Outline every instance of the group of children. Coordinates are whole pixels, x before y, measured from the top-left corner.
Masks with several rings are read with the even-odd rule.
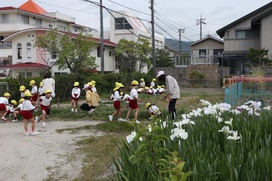
[[[148,86],[147,87],[143,78],[141,78],[140,81],[139,88],[138,86],[137,92],[140,93],[144,93],[154,95],[159,94],[163,94],[165,91],[165,86],[163,85],[160,86],[159,84],[157,87],[157,89],[155,85],[156,80],[154,77],[152,80],[149,87]]]
[[[84,84],[83,90],[86,91],[86,102],[81,105],[80,108],[81,110],[88,111],[88,113],[93,113],[98,105],[98,103],[100,100],[100,98],[97,92],[97,90],[95,86],[96,83],[93,79],[92,81],[86,84]],[[77,112],[78,110],[78,106],[79,98],[81,94],[81,90],[79,86],[79,82],[74,82],[73,88],[71,92],[71,101],[72,107],[71,111],[73,112]]]
[[[39,89],[37,88],[35,80],[31,80],[29,85],[31,86],[31,91],[29,91],[24,85],[20,86],[19,90],[21,93],[21,99],[19,100],[19,104],[17,107],[17,101],[12,99],[10,103],[9,104],[9,100],[11,96],[9,93],[4,93],[4,97],[0,97],[0,111],[2,123],[7,121],[5,117],[13,113],[14,118],[11,122],[17,122],[18,120],[18,116],[21,115],[24,119],[24,123],[25,135],[36,135],[40,133],[36,131],[35,127],[35,123],[38,123],[40,119],[41,121],[42,119],[42,126],[44,127],[46,126],[45,121],[45,117],[48,113],[49,112],[52,99],[51,92],[53,91],[49,90],[45,90],[43,94],[41,90],[42,88],[42,83],[40,83],[40,87]],[[39,106],[40,108],[42,113],[34,119],[33,112],[36,111],[37,113]],[[28,126],[28,121],[31,121],[32,125],[31,126],[31,131],[29,131]]]
[[[135,123],[139,124],[140,122],[138,119],[139,108],[138,107],[138,102],[142,102],[138,94],[139,84],[137,80],[133,80],[131,83],[131,88],[129,96],[126,94],[124,95],[123,91],[124,87],[122,83],[116,82],[115,84],[115,88],[113,89],[114,93],[112,94],[111,98],[113,101],[113,105],[115,109],[114,113],[108,116],[110,121],[113,121],[113,117],[117,115],[118,116],[117,121],[129,121],[129,118],[133,110],[134,112],[134,119]],[[147,108],[150,119],[152,115],[157,115],[155,116],[161,117],[161,113],[158,107],[153,104],[149,102],[147,102],[145,106]],[[125,119],[122,119],[122,111],[121,102],[122,100],[128,102],[128,111]]]

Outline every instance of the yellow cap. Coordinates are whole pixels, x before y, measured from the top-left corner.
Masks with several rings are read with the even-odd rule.
[[[29,91],[25,91],[27,92],[24,92],[24,97],[31,97],[32,96],[30,92]]]
[[[134,85],[139,85],[138,81],[134,80],[133,80],[131,84]]]
[[[152,103],[147,102],[149,103],[146,103],[145,107],[148,109],[151,104]]]
[[[8,93],[4,93],[4,97],[9,97],[12,96]]]
[[[40,82],[39,86],[42,87],[42,82]]]
[[[21,98],[19,101],[19,103],[22,103],[24,100],[24,98]]]
[[[155,82],[156,80],[156,78],[153,78],[152,81]]]
[[[45,94],[49,93],[53,93],[52,92],[51,90],[47,90],[46,89]]]
[[[15,100],[11,100],[11,103],[15,105],[17,105],[17,101]]]
[[[144,81],[144,79],[142,78],[139,80]]]
[[[119,88],[124,88],[124,87],[122,83],[118,83],[116,87],[117,91]]]
[[[31,85],[35,84],[35,80],[31,80],[30,82],[30,86]]]
[[[79,82],[74,82],[74,86],[79,86]]]
[[[19,90],[22,91],[24,91],[26,89],[25,86],[21,85],[23,86],[20,86]]]

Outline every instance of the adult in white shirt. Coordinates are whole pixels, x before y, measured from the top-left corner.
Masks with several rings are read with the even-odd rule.
[[[42,81],[42,86],[41,93],[44,94],[45,94],[46,89],[47,90],[50,90],[52,92],[51,95],[53,97],[55,97],[55,80],[51,77],[51,73],[49,72],[44,75],[44,79]]]
[[[176,79],[169,75],[167,75],[163,72],[165,71],[159,71],[157,75],[157,79],[165,81],[166,85],[167,92],[166,93],[164,97],[164,99],[167,99],[167,97],[169,101],[168,110],[171,115],[172,119],[173,121],[176,114],[176,109],[175,107],[177,99],[180,98],[180,91],[179,86],[176,80]]]

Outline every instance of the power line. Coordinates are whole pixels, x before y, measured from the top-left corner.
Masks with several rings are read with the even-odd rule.
[[[156,23],[155,24],[155,25],[167,34],[174,39],[177,40],[175,37],[170,34]]]
[[[55,5],[57,4],[52,4],[44,2],[37,0],[33,0],[36,2],[37,2],[48,5],[61,8],[69,10],[81,12],[91,14],[100,14],[98,13],[94,13],[85,11],[79,10],[74,9],[61,6]]]
[[[111,0],[108,0],[108,1],[118,5],[125,8],[129,9],[136,12],[150,16],[151,16],[151,14],[140,11],[129,7],[123,5],[118,3]]]

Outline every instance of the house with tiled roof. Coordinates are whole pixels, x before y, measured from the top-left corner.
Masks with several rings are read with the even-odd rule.
[[[216,32],[220,37],[224,39],[223,65],[224,66],[230,66],[230,74],[245,74],[249,72],[248,66],[250,62],[246,56],[250,48],[253,48],[258,50],[263,49],[268,49],[268,58],[272,60],[272,2],[267,4],[246,15],[223,27]]]
[[[194,65],[219,65],[220,62],[224,44],[222,40],[209,35],[205,37],[204,38],[194,42],[191,45],[191,64]]]
[[[79,33],[91,33],[96,32],[96,30],[82,25],[76,24],[75,18],[67,15],[61,14],[57,12],[48,12],[45,10],[32,0],[29,0],[18,8],[7,6],[9,7],[0,7],[0,73],[6,74],[8,76],[17,77],[19,74],[22,77],[29,77],[40,76],[43,70],[54,64],[55,59],[45,62],[38,51],[33,45],[36,37],[39,35],[45,35],[49,30],[56,29],[63,33],[69,33],[70,36],[75,36]],[[114,51],[116,44],[108,40],[104,40],[105,52],[104,51],[105,63],[104,72],[114,72],[116,71]],[[99,55],[99,49],[94,49],[90,54],[96,58],[97,70],[95,71],[100,71],[100,65],[101,61]],[[58,74],[69,73],[69,70],[59,70],[57,67],[53,66],[51,70],[53,76]],[[92,38],[99,46],[100,42],[99,38]]]

